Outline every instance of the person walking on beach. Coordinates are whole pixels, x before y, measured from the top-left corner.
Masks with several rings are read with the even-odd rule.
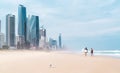
[[[85,56],[87,56],[88,51],[87,46],[84,50]]]
[[[91,50],[91,56],[93,56],[93,52],[94,52],[92,47]]]

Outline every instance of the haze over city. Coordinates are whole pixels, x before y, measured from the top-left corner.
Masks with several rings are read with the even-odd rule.
[[[17,36],[18,24],[18,5],[21,4],[25,6],[27,11],[27,16],[30,14],[34,15],[38,15],[39,17],[40,22],[40,26],[44,25],[44,26],[47,30],[47,37],[52,37],[57,39],[60,32],[62,35],[63,44],[68,47],[71,48],[78,50],[79,50],[85,47],[91,48],[92,47],[96,49],[112,49],[116,50],[120,49],[119,43],[120,43],[120,1],[118,0],[86,0],[88,1],[82,0],[67,0],[63,1],[59,0],[49,0],[51,1],[46,0],[42,1],[44,0],[1,0],[0,5],[0,11],[1,29],[4,34],[5,32],[5,25],[6,27],[5,19],[6,15],[10,13],[15,15],[16,20],[15,24],[16,28],[16,34]]]

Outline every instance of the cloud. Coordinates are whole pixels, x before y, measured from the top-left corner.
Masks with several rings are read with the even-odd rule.
[[[74,45],[76,45],[72,47],[74,47],[80,44],[77,42],[78,41],[82,41],[78,38],[91,38],[89,37],[95,38],[99,37],[112,36],[110,35],[115,36],[120,32],[120,28],[119,23],[120,23],[119,18],[115,18],[119,15],[115,15],[117,14],[110,12],[116,8],[116,13],[118,9],[119,10],[119,7],[113,6],[116,1],[117,0],[86,0],[88,1],[82,0],[67,0],[63,1],[59,0],[55,0],[55,4],[52,4],[52,6],[44,6],[42,7],[44,12],[43,13],[43,14],[47,15],[42,17],[46,20],[42,22],[44,25],[44,22],[47,29],[47,33],[49,37],[54,37],[52,38],[58,39],[56,38],[60,32],[61,34],[62,32],[63,39],[68,41],[72,40],[76,38],[78,39],[75,41],[71,41],[71,46]],[[52,10],[54,12],[45,11],[44,8],[48,10]],[[94,43],[92,42],[91,42],[87,44]],[[87,41],[86,39],[86,42],[89,42],[89,40]],[[69,46],[69,42],[67,43]],[[84,42],[85,39],[83,39]],[[98,39],[93,39],[96,40]],[[103,45],[102,43],[101,46]],[[119,13],[119,11],[117,12]],[[99,38],[101,39],[103,38]],[[66,42],[65,40],[64,42]],[[110,7],[112,8],[109,8]]]
[[[47,35],[48,37],[52,37],[57,39],[58,34],[61,33],[64,37],[64,38],[69,40],[78,37],[85,37],[87,38],[92,37],[96,37],[109,35],[113,35],[118,33],[119,31],[120,33],[120,27],[119,22],[120,24],[119,17],[120,9],[119,4],[118,0],[63,0],[49,0],[51,1],[45,0],[2,0],[0,3],[1,7],[0,8],[0,18],[2,21],[2,26],[3,26],[2,30],[5,30],[5,15],[9,13],[15,14],[16,16],[16,28],[17,26],[17,9],[19,4],[23,4],[27,9],[27,16],[28,14],[33,15],[38,15],[40,18],[40,25],[44,25],[47,30]],[[118,4],[116,5],[115,5],[117,1]],[[17,28],[15,29],[17,30]],[[17,33],[17,31],[15,32]]]
[[[119,19],[120,16],[119,12],[120,14],[120,8],[118,7],[110,11],[110,12],[113,16],[114,17]]]
[[[77,38],[80,37],[78,38],[83,37],[88,37],[86,38],[90,37],[88,38],[93,37],[98,37],[111,36],[109,35],[113,36],[118,34],[119,31],[120,33],[120,27],[114,27],[110,28],[104,29],[93,31],[86,31],[80,32],[78,33],[82,35],[78,35]]]
[[[26,0],[1,0],[1,3],[0,4],[3,5],[7,5],[8,8],[10,6],[13,5],[11,6],[16,5],[20,3],[24,3],[28,1]]]
[[[51,32],[54,32],[59,33],[59,32],[63,33],[63,34],[65,38],[80,37],[96,37],[109,35],[113,35],[113,33],[118,33],[119,31],[119,27],[120,27],[118,23],[120,22],[118,19],[114,19],[106,18],[102,19],[93,20],[86,22],[87,21],[83,22],[78,22],[74,21],[70,22],[70,20],[61,20],[63,22],[60,22],[60,20],[55,21],[56,23],[53,23],[58,25],[55,25],[51,24],[48,29],[50,33]],[[60,23],[57,23],[58,21]]]

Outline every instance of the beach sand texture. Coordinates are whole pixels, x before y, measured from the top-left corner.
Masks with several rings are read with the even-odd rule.
[[[65,53],[61,52],[48,52],[32,51],[0,51],[0,73],[120,73],[120,59],[116,59],[107,57],[102,57],[96,56],[92,57],[88,56],[86,57],[80,54]]]

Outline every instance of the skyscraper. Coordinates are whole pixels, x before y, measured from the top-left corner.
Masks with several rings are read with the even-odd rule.
[[[49,38],[49,45],[51,49],[52,47],[52,51],[53,50],[57,49],[57,40],[55,40],[51,38]]]
[[[27,27],[26,33],[27,31],[27,36],[26,34],[27,38],[27,42],[30,42],[30,22],[31,18],[30,15],[28,15],[27,20],[27,25],[26,29]]]
[[[39,45],[39,17],[37,16],[32,15],[30,21],[30,42],[33,46],[38,47]]]
[[[1,49],[4,44],[4,34],[2,33],[0,33],[0,47]]]
[[[26,26],[26,20],[27,22],[26,17],[26,7],[22,6],[24,5],[19,5],[18,8],[18,34],[20,39],[19,42],[23,47],[23,43],[24,45],[26,41],[26,32],[27,34],[26,29],[27,31]]]
[[[42,26],[42,28],[40,28],[40,34],[39,32],[40,37],[39,46],[41,48],[46,48],[47,47],[46,42],[46,28],[45,30]]]
[[[0,21],[0,34],[1,32],[1,19]]]
[[[61,34],[59,34],[59,48],[62,48],[62,43]]]
[[[46,37],[46,29],[42,28],[40,30],[40,36]]]
[[[14,47],[15,45],[15,15],[9,14],[6,16],[6,44],[10,47]]]

